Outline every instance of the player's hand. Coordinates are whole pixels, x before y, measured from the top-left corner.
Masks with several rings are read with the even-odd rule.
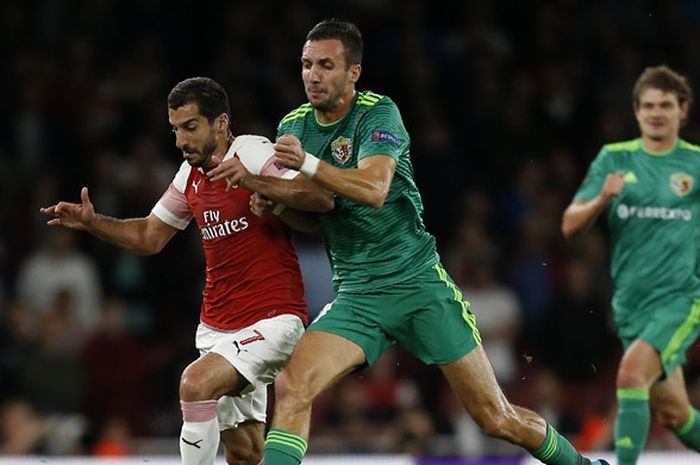
[[[299,139],[292,135],[286,134],[279,138],[274,145],[275,154],[274,152],[275,161],[289,168],[297,170],[300,168],[304,161],[306,154]]]
[[[259,217],[263,217],[267,213],[271,212],[275,206],[275,202],[264,196],[256,192],[251,195],[249,201],[249,205],[252,213]]]
[[[47,207],[41,208],[39,212],[54,217],[46,222],[50,226],[62,226],[74,229],[85,230],[89,229],[95,220],[95,216],[94,207],[89,198],[87,186],[81,189],[81,203],[79,204],[61,201],[58,204]]]
[[[207,175],[212,182],[225,179],[227,183],[226,191],[230,191],[232,187],[245,183],[245,180],[250,174],[238,157],[234,155],[232,158],[222,161],[219,157],[215,156],[212,157],[212,162],[216,164],[214,168],[208,171]]]
[[[619,196],[624,188],[624,179],[623,181],[624,173],[622,172],[617,172],[615,173],[611,173],[606,176],[603,186],[601,189],[601,194],[606,200],[610,200]]]

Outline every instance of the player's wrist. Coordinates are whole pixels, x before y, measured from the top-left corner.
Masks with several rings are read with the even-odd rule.
[[[272,210],[272,213],[277,216],[279,216],[285,209],[286,208],[284,204],[278,203],[277,203]]]
[[[236,184],[241,187],[245,188],[246,189],[252,190],[251,187],[250,179],[252,175],[245,175],[241,176]]]
[[[310,178],[313,178],[317,171],[321,160],[310,153],[306,152],[304,160],[299,170],[303,174]]]
[[[79,223],[80,227],[78,228],[88,232],[92,232],[97,231],[98,227],[98,223],[102,216],[95,213],[82,218]]]
[[[604,191],[601,196],[601,200],[604,206],[606,206],[611,203],[615,196],[614,194],[610,192]]]

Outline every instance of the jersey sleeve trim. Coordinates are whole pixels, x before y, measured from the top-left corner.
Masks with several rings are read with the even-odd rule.
[[[697,153],[700,153],[700,146],[690,143],[684,140],[680,140],[679,146],[682,149]]]
[[[641,139],[638,138],[636,139],[608,144],[603,147],[609,152],[619,152],[623,151],[632,152],[640,149],[641,145]]]
[[[185,160],[181,165],[172,182],[172,184],[179,192],[184,193],[186,188],[187,183],[192,167]]]
[[[188,219],[179,218],[171,212],[164,206],[159,202],[152,208],[152,213],[162,221],[167,224],[180,230],[184,230],[189,224],[190,220]]]
[[[301,106],[290,112],[281,120],[280,125],[296,119],[302,118],[308,114],[313,109],[310,103],[306,103],[301,105]]]

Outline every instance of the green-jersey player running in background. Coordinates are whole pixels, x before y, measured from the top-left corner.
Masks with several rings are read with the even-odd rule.
[[[277,163],[298,169],[324,188],[336,194],[336,209],[320,216],[320,226],[332,264],[337,298],[322,311],[298,344],[288,366],[276,381],[276,404],[272,427],[266,439],[264,465],[299,465],[307,449],[312,401],[345,375],[357,369],[371,365],[393,344],[397,342],[423,362],[438,365],[466,410],[488,434],[521,446],[545,463],[556,465],[590,465],[590,463],[536,413],[509,403],[498,386],[490,364],[481,345],[475,319],[461,293],[440,264],[433,237],[424,229],[421,198],[413,180],[409,156],[410,140],[397,107],[390,98],[370,92],[356,92],[355,85],[360,76],[363,44],[361,33],[353,23],[327,19],[314,27],[308,34],[302,52],[302,77],[309,102],[289,113],[280,123],[275,155]],[[223,164],[218,175],[230,177],[231,182],[247,181],[249,174],[238,165],[231,170]],[[281,218],[293,221],[294,212],[284,211]]]
[[[615,447],[619,465],[634,465],[644,447],[650,426],[650,411],[686,445],[696,451],[700,450],[700,415],[689,403],[682,368],[686,360],[686,351],[700,334],[700,279],[698,275],[700,236],[700,148],[679,138],[679,131],[686,119],[692,100],[692,92],[685,78],[664,66],[645,69],[633,89],[633,107],[642,138],[605,145],[590,166],[588,173],[563,217],[562,230],[566,237],[571,237],[589,228],[600,214],[607,210],[611,242],[611,272],[614,285],[613,308],[616,326],[625,350],[616,375],[618,410],[615,425]]]

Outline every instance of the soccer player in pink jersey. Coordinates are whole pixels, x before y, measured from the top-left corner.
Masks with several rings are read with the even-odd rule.
[[[307,322],[307,313],[297,255],[290,240],[290,230],[277,216],[269,215],[262,218],[252,214],[249,206],[250,190],[246,189],[246,182],[255,183],[255,190],[274,200],[283,194],[288,206],[303,211],[326,212],[334,207],[334,197],[297,172],[270,163],[274,150],[269,140],[259,136],[231,136],[228,96],[221,86],[209,78],[197,77],[182,81],[173,88],[168,97],[168,117],[184,161],[169,187],[147,217],[122,220],[96,214],[85,186],[81,191],[81,203],[60,202],[40,211],[52,217],[47,224],[86,231],[104,240],[145,255],[159,253],[177,231],[185,229],[193,217],[200,231],[206,262],[206,280],[195,344],[201,355],[183,371],[179,389],[183,421],[180,449],[183,464],[213,464],[221,440],[224,444],[228,464],[258,465],[262,458],[267,387],[285,365]],[[214,180],[206,174],[222,160],[234,158],[253,176],[235,186],[223,179]]]

